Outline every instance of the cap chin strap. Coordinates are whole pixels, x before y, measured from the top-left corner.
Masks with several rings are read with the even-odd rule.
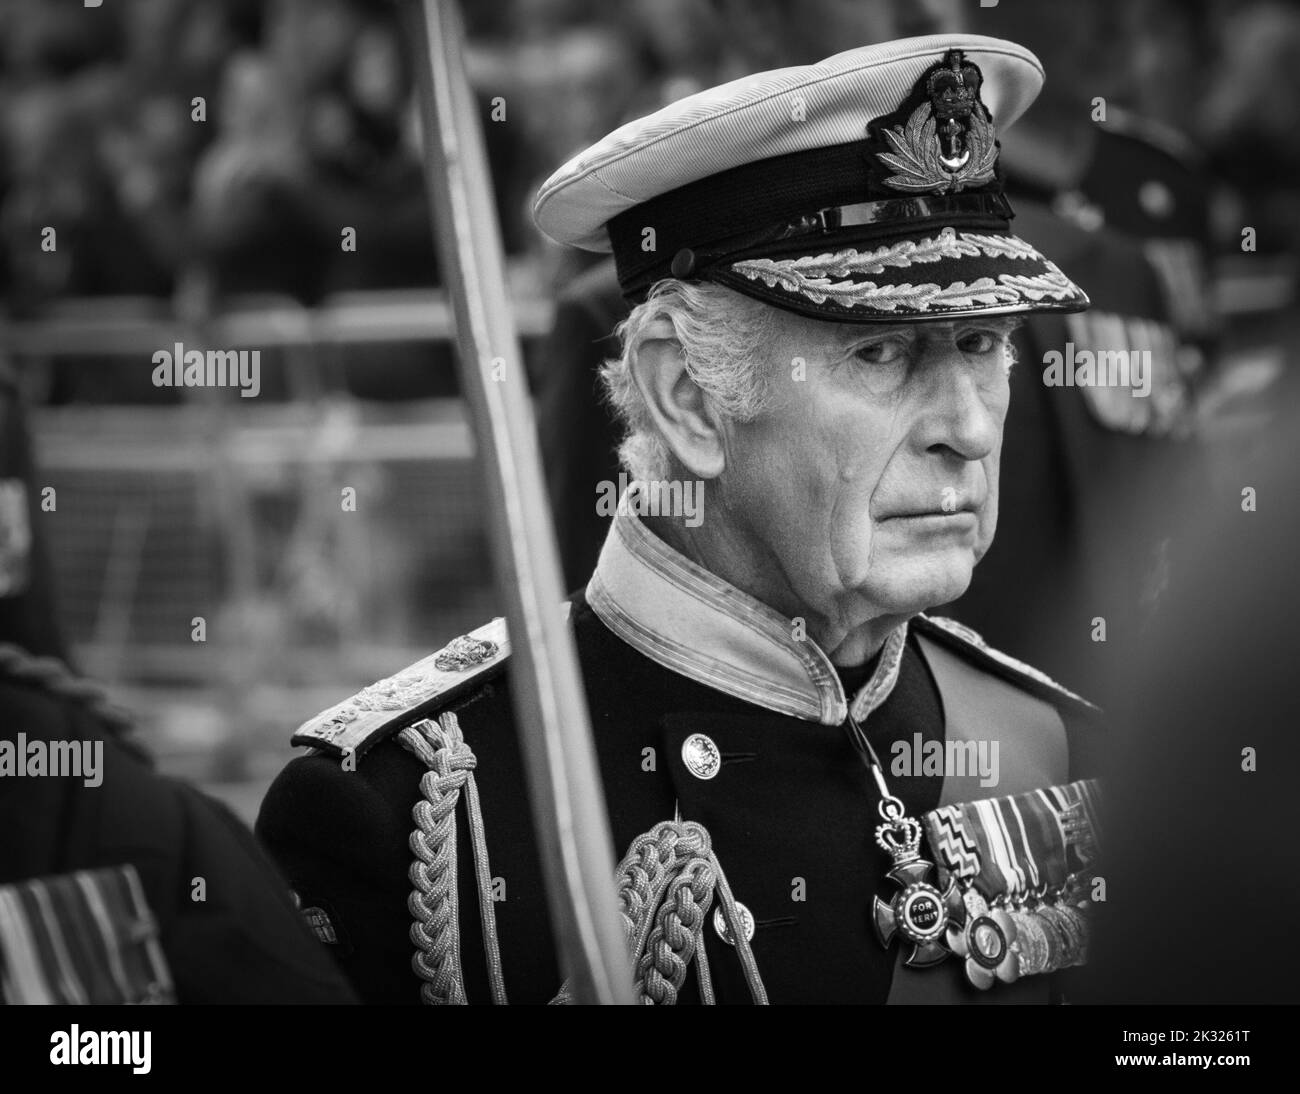
[[[985,217],[1011,220],[1015,215],[1005,195],[999,192],[966,192],[946,195],[906,196],[828,207],[787,223],[775,239],[791,238],[850,227],[883,223],[896,224],[914,220],[949,219],[956,217]]]
[[[704,280],[713,266],[747,256],[757,248],[842,231],[849,228],[879,225],[892,227],[910,222],[931,221],[947,224],[955,222],[994,222],[1006,230],[1014,213],[1006,197],[1000,192],[966,192],[946,195],[902,196],[828,207],[791,219],[769,224],[745,234],[678,249],[661,275],[683,280]],[[634,285],[623,290],[629,299],[639,302],[654,282],[643,275],[635,279]]]

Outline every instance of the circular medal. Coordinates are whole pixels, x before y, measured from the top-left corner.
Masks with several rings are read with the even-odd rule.
[[[1055,932],[1057,947],[1054,965],[1052,971],[1069,967],[1075,964],[1078,956],[1076,930],[1057,906],[1044,904],[1039,907],[1037,913],[1046,925]]]
[[[1060,967],[1060,957],[1064,943],[1060,931],[1044,913],[1047,905],[1040,904],[1028,915],[1037,925],[1042,935],[1046,950],[1043,967],[1038,971],[1043,972],[1053,972]]]
[[[1074,964],[1079,965],[1085,964],[1087,960],[1087,953],[1090,936],[1090,928],[1086,914],[1074,905],[1067,903],[1061,903],[1056,907],[1063,917],[1066,924],[1072,932],[1072,940],[1075,944],[1076,954]]]
[[[1010,913],[1018,929],[1020,975],[1027,976],[1039,974],[1047,968],[1049,946],[1045,929],[1034,915],[1021,911],[1015,911]]]
[[[1005,932],[992,916],[982,915],[971,921],[967,929],[968,956],[986,969],[995,970],[1007,956],[1010,944]]]
[[[1062,967],[1068,967],[1080,964],[1083,957],[1084,938],[1080,920],[1075,909],[1064,903],[1059,903],[1053,907],[1059,923],[1068,940],[1068,952],[1067,963]]]

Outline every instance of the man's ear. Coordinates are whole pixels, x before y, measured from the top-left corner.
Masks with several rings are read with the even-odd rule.
[[[684,468],[702,479],[717,478],[725,468],[725,445],[720,422],[708,406],[705,394],[687,373],[684,354],[670,321],[660,317],[646,327],[631,355],[632,376],[656,425],[669,449]]]

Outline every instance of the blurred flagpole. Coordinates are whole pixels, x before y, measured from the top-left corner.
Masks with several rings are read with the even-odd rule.
[[[616,906],[613,847],[573,638],[560,607],[563,597],[555,535],[549,514],[526,376],[506,291],[502,248],[492,200],[492,184],[475,102],[464,68],[464,29],[454,0],[406,0],[421,108],[426,181],[435,220],[435,241],[454,310],[462,384],[469,403],[489,505],[487,511],[497,585],[504,598],[511,642],[510,679],[561,971],[578,1003],[634,1003],[627,944]]]

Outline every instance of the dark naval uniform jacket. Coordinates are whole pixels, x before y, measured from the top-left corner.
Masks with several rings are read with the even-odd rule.
[[[225,806],[184,783],[157,774],[144,754],[122,735],[119,718],[109,718],[88,682],[56,669],[51,658],[34,659],[9,646],[0,648],[0,828],[6,835],[0,843],[0,962],[10,1001],[87,1003],[161,1001],[209,1004],[336,1004],[357,1002],[354,994],[305,927],[285,883],[247,829]],[[37,778],[33,758],[87,747],[100,758],[77,773]],[[156,942],[162,959],[147,957]]]
[[[874,842],[879,791],[844,727],[852,703],[882,671],[875,663],[842,675],[794,623],[678,554],[629,512],[616,516],[592,581],[569,606],[617,855],[659,822],[679,818],[703,824],[736,898],[754,917],[752,950],[771,1003],[1049,1002],[1053,976],[1028,977],[981,992],[968,985],[956,958],[923,970],[903,967],[907,946],[883,947],[872,929],[873,897],[891,897],[890,861]],[[474,753],[508,1001],[545,1003],[560,986],[511,703],[507,637],[499,620],[470,636],[496,645],[495,655],[468,669],[438,669],[432,657],[305,723],[293,740],[314,750],[290,763],[267,793],[256,830],[286,873],[315,926],[364,1000],[417,1004],[421,983],[412,967],[410,845],[424,764],[398,742],[401,729],[451,711]],[[939,805],[1034,791],[1091,775],[1100,726],[1096,710],[1029,669],[993,652],[967,629],[919,616],[910,621],[893,691],[862,723],[886,769],[891,790],[916,818]],[[487,1002],[489,993],[468,824],[458,823],[460,959],[468,1002]],[[709,920],[702,934],[718,1003],[751,1001],[737,952]],[[926,747],[949,741],[984,742],[997,758],[996,782],[973,770],[955,774],[923,761]],[[693,972],[679,999],[698,999]]]

